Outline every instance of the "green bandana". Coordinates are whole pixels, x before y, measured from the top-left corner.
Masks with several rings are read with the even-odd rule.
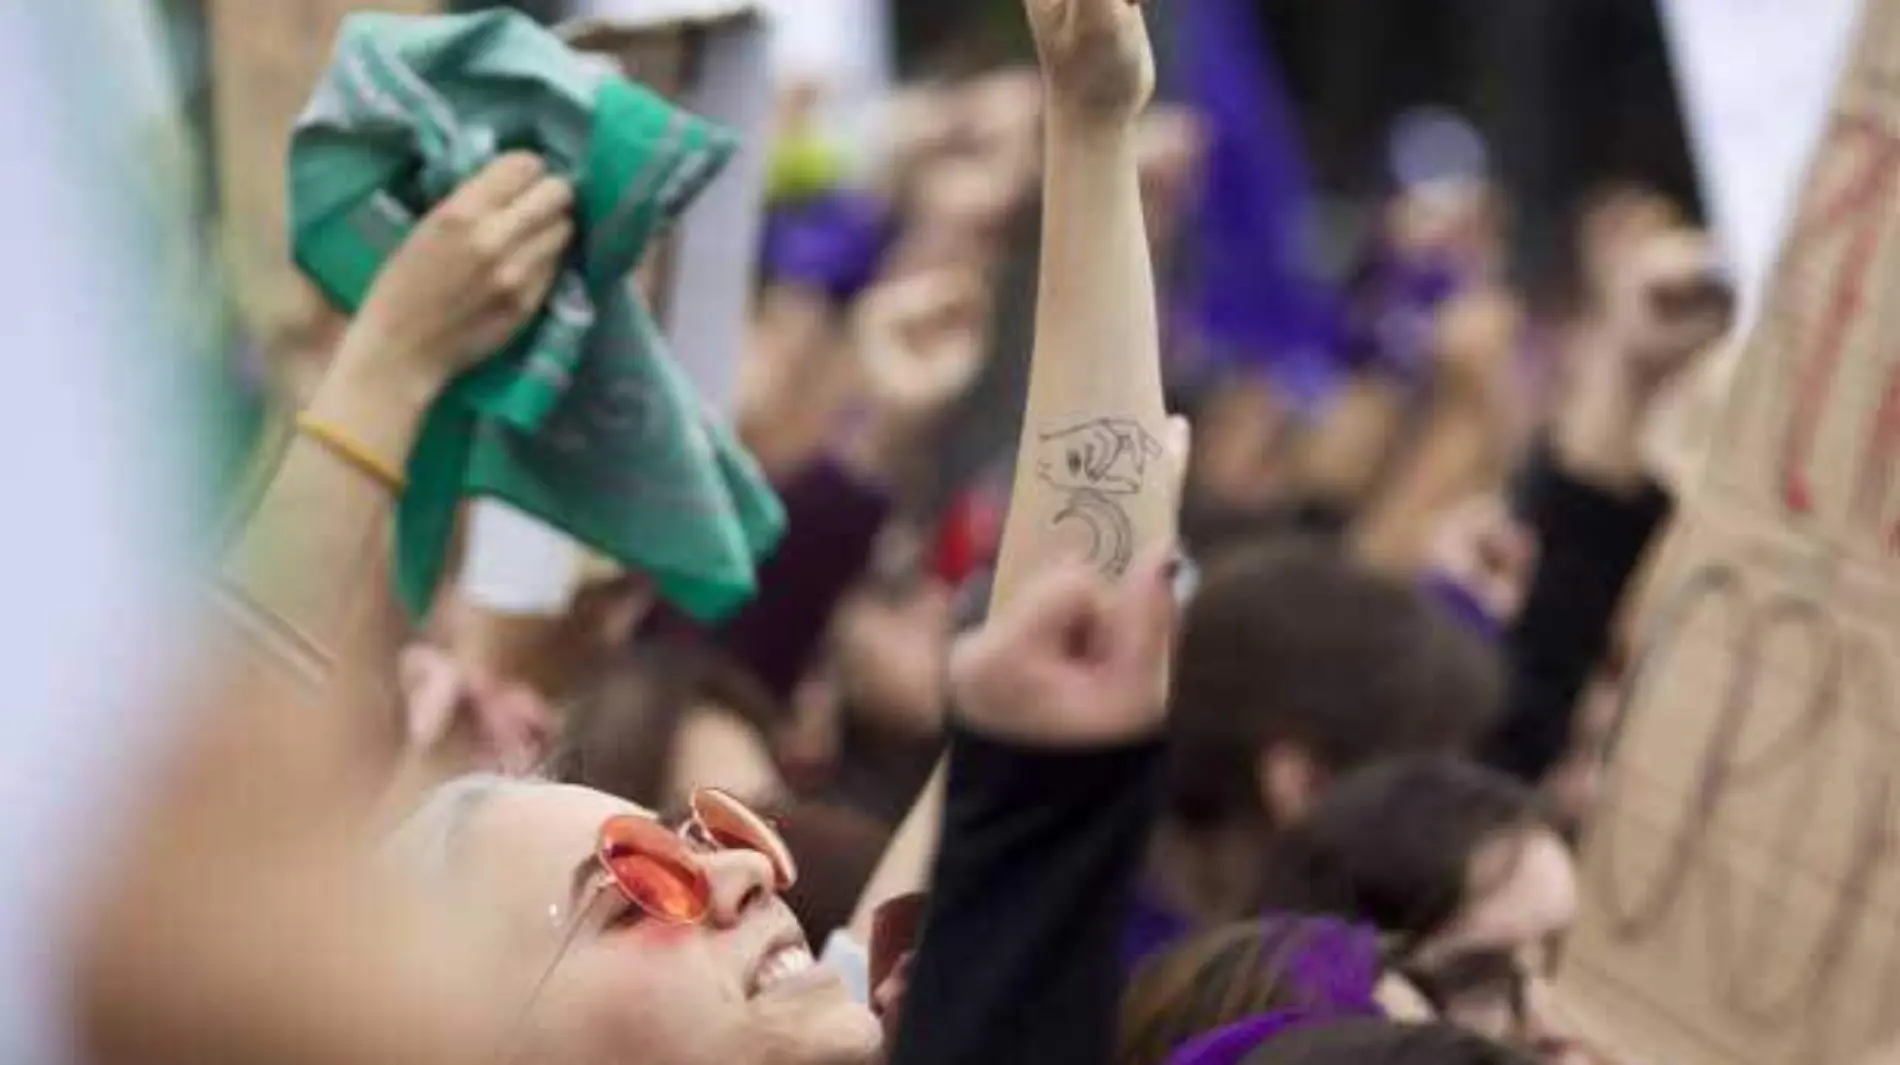
[[[535,515],[619,563],[649,575],[667,599],[701,620],[718,620],[755,592],[755,565],[782,533],[784,514],[751,459],[703,407],[671,359],[661,330],[626,279],[652,241],[710,181],[735,149],[732,136],[574,52],[522,15],[493,11],[465,16],[351,15],[343,23],[334,60],[293,135],[289,167],[292,240],[296,263],[342,309],[356,310],[384,262],[423,213],[503,151],[532,149],[576,190],[577,238],[543,311],[506,348],[457,380],[431,410],[408,462],[408,485],[398,508],[397,579],[410,611],[425,613],[441,578],[458,502],[471,495],[495,496]]]

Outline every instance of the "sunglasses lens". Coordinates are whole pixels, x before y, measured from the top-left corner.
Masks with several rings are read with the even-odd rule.
[[[611,819],[602,828],[600,859],[623,893],[650,916],[670,923],[691,924],[703,919],[709,906],[710,886],[705,875],[676,837],[656,823],[640,817],[626,816]]]
[[[785,891],[797,882],[797,867],[788,847],[778,832],[763,818],[732,796],[718,789],[706,788],[695,793],[692,800],[693,812],[714,843],[724,849],[749,850],[764,855],[772,865],[777,890]]]

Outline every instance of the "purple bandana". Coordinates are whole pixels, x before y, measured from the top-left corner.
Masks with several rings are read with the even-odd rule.
[[[1489,642],[1498,642],[1503,636],[1503,625],[1472,593],[1465,585],[1444,574],[1435,574],[1426,579],[1423,589],[1428,598],[1440,605],[1459,624]]]
[[[812,285],[842,303],[853,298],[876,278],[892,238],[893,226],[889,208],[873,195],[845,190],[837,190],[774,208],[767,221],[763,259],[764,272],[773,280]]]
[[[1308,1000],[1304,1006],[1254,1016],[1205,1034],[1175,1050],[1166,1065],[1239,1065],[1255,1048],[1274,1036],[1291,1029],[1350,1018],[1385,1016],[1373,995],[1380,975],[1380,950],[1376,934],[1368,928],[1326,918],[1315,919],[1283,916],[1265,918],[1268,933],[1288,944],[1292,951],[1286,963],[1289,979]]]

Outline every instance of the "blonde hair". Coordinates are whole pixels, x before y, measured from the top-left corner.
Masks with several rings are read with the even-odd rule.
[[[458,845],[463,830],[476,812],[494,798],[534,787],[537,781],[488,773],[474,773],[455,778],[432,789],[417,807],[388,837],[386,848],[392,860],[412,872],[428,878],[451,872],[456,866]]]

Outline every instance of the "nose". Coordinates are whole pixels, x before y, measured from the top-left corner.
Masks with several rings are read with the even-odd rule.
[[[736,926],[752,909],[767,902],[774,895],[772,863],[763,855],[750,850],[726,850],[703,855],[700,860],[711,887],[707,923],[723,928]]]

